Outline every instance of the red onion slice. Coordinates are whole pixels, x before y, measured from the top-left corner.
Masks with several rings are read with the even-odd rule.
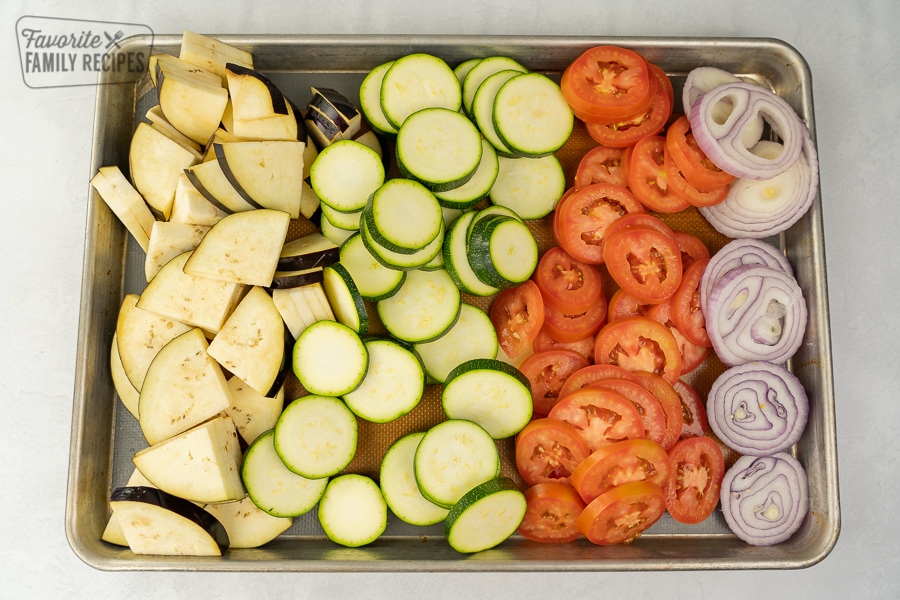
[[[765,242],[754,239],[743,238],[734,240],[728,243],[712,256],[702,277],[699,289],[701,308],[705,316],[707,312],[707,300],[712,289],[719,280],[730,270],[747,265],[761,265],[780,270],[792,276],[794,271],[784,254],[775,247]]]
[[[727,71],[716,67],[706,66],[693,68],[687,75],[682,90],[682,98],[683,110],[688,113],[699,97],[717,87],[729,83],[741,82],[741,79]]]
[[[770,179],[760,180],[737,179],[732,184],[728,195],[723,202],[713,206],[700,207],[699,211],[716,230],[725,235],[736,238],[763,238],[775,235],[794,225],[811,207],[818,191],[818,163],[816,149],[808,130],[804,129],[803,151],[799,159],[787,171]],[[754,151],[766,156],[777,156],[781,151],[781,143],[760,141]]]
[[[689,119],[696,142],[710,160],[723,170],[739,178],[758,180],[771,178],[787,170],[800,157],[805,126],[791,106],[783,99],[766,88],[745,82],[734,82],[719,86],[699,97],[691,109]],[[763,157],[752,151],[759,139],[748,132],[756,132],[760,116],[780,139],[784,147],[776,158]]]
[[[725,365],[732,366],[754,361],[784,362],[796,352],[802,342],[807,320],[807,309],[801,288],[793,277],[779,270],[761,266],[744,266],[727,272],[710,292],[705,313],[707,329],[713,349]]]
[[[710,390],[707,402],[707,416],[710,427],[719,439],[729,447],[744,455],[763,456],[785,451],[799,440],[807,423],[809,409],[808,398],[804,388],[796,376],[782,366],[768,362],[760,361],[732,367],[721,374],[714,382]]]
[[[777,544],[787,540],[800,528],[809,509],[809,491],[806,471],[799,462],[786,452],[765,457],[741,456],[726,473],[721,485],[720,499],[723,514],[729,527],[737,537],[749,544],[757,546],[767,546]]]

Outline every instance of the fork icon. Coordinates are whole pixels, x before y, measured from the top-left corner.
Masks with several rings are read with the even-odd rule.
[[[104,34],[107,39],[107,43],[105,47],[108,50],[114,46],[118,48],[118,41],[121,40],[124,35],[123,31],[119,29],[113,37],[105,31]]]

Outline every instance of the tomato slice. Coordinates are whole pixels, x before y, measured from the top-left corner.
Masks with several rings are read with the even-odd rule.
[[[571,484],[588,503],[611,489],[631,482],[646,481],[662,487],[666,485],[671,473],[671,463],[667,452],[659,443],[644,439],[633,439],[610,444],[596,451],[578,465],[571,477]]]
[[[614,320],[608,323],[598,334],[595,346],[595,363],[605,363],[619,366],[631,371],[646,371],[659,375],[672,384],[680,378],[682,358],[675,339],[670,330],[662,324],[648,317],[636,316]]]
[[[685,375],[693,371],[700,366],[710,353],[710,347],[697,345],[690,341],[675,324],[671,316],[673,309],[672,298],[660,304],[653,305],[646,311],[646,316],[661,323],[667,327],[675,338],[682,360],[681,374]]]
[[[651,75],[647,61],[638,52],[614,46],[597,46],[587,50],[572,62],[563,73],[560,84],[561,91],[575,113],[582,118],[621,118],[639,114],[646,110],[653,98],[653,85],[656,81]]]
[[[603,294],[601,274],[596,267],[576,260],[560,247],[554,246],[542,256],[535,271],[533,278],[541,292],[545,306],[568,314],[585,313],[596,304]]]
[[[603,248],[603,257],[610,275],[620,287],[640,300],[649,303],[660,303],[671,297],[677,290],[682,278],[681,252],[674,237],[669,237],[657,230],[643,225],[636,225],[617,230],[606,238]]]
[[[699,346],[708,347],[712,345],[706,329],[706,322],[700,306],[700,296],[699,285],[710,259],[696,261],[684,271],[681,284],[671,299],[672,305],[671,318],[677,328],[691,342]]]
[[[629,188],[637,199],[648,209],[663,213],[674,213],[685,209],[692,205],[670,189],[665,167],[665,138],[657,135],[652,135],[640,139],[626,152],[627,174]]]
[[[533,346],[535,352],[541,352],[549,350],[571,350],[576,352],[586,358],[589,364],[593,362],[593,355],[595,340],[595,336],[591,336],[582,340],[574,342],[562,342],[554,339],[548,335],[546,331],[542,328],[535,340]]]
[[[608,304],[607,313],[608,321],[619,319],[630,316],[644,316],[652,305],[642,301],[626,291],[620,288],[613,295]]]
[[[588,365],[587,359],[579,353],[569,350],[556,349],[536,352],[523,361],[519,369],[529,380],[531,388],[534,410],[534,416],[546,417],[559,399],[559,393],[563,385],[570,375]]]
[[[558,419],[540,418],[532,421],[517,434],[515,445],[516,463],[518,470],[524,481],[530,485],[547,482],[568,483],[574,470],[590,453],[587,445],[577,430],[567,423]]]
[[[609,183],[621,186],[627,186],[627,179],[621,164],[625,149],[605,146],[601,145],[591,149],[582,157],[576,170],[574,181],[576,189],[596,183]]]
[[[606,232],[607,237],[608,237],[622,230],[636,226],[644,226],[654,229],[668,237],[677,240],[674,230],[658,217],[651,213],[647,212],[637,212],[625,215],[611,223]]]
[[[723,171],[713,163],[699,147],[691,131],[690,122],[686,115],[682,115],[668,127],[666,135],[666,150],[686,181],[699,190],[708,191],[729,185],[736,177]]]
[[[659,134],[664,128],[672,113],[674,93],[670,95],[672,87],[667,75],[659,68],[651,64],[649,68],[658,82],[657,90],[648,110],[636,117],[616,121],[612,123],[594,122],[586,122],[586,129],[591,138],[600,144],[612,147],[625,148],[635,143],[642,138]]]
[[[705,435],[708,430],[708,419],[704,401],[692,386],[687,383],[683,380],[679,380],[673,387],[681,401],[683,424],[680,438],[693,437],[697,437]]]
[[[610,490],[593,501],[584,509],[576,522],[577,529],[591,542],[598,545],[613,545],[630,543],[656,522],[665,513],[665,499],[662,489],[656,484],[642,481],[629,483]]]
[[[635,405],[644,427],[644,438],[660,443],[664,440],[666,427],[666,416],[658,399],[648,390],[639,383],[619,378],[606,378],[593,383],[588,387],[598,387],[615,391],[626,397]]]
[[[710,190],[700,190],[693,185],[684,177],[683,173],[674,162],[667,151],[664,158],[664,163],[667,181],[673,192],[691,205],[696,207],[713,206],[724,201],[730,190],[730,186],[726,185]]]
[[[695,524],[703,521],[712,514],[719,501],[721,483],[724,477],[725,465],[722,451],[718,444],[709,437],[702,436],[681,439],[669,452],[672,468],[672,476],[664,488],[666,509],[675,520],[682,523]]]
[[[502,290],[495,297],[490,307],[489,316],[496,330],[500,347],[511,358],[516,358],[531,348],[532,344],[544,322],[544,303],[539,289],[533,281],[528,280],[520,285]]]
[[[571,314],[558,311],[549,306],[545,307],[545,314],[543,329],[551,338],[564,342],[573,343],[595,336],[606,321],[607,302],[602,295],[586,312]]]
[[[587,387],[562,397],[549,413],[549,418],[562,420],[574,427],[587,443],[589,450],[593,452],[605,446],[624,440],[642,439],[644,435],[644,427],[637,409],[628,398],[613,390],[601,388]]]
[[[546,482],[529,487],[524,493],[527,506],[525,516],[517,531],[521,536],[533,541],[545,543],[567,543],[575,540],[581,535],[576,526],[577,519],[586,505],[577,492],[569,485],[552,482]]]
[[[589,386],[594,383],[601,380],[611,378],[620,378],[639,383],[640,379],[632,373],[624,368],[608,364],[593,364],[574,373],[567,379],[560,392],[560,397],[565,397],[573,392]]]
[[[644,211],[643,207],[626,187],[605,183],[596,183],[577,189],[558,204],[556,210],[556,226],[554,232],[558,244],[575,259],[588,264],[599,264],[603,262],[602,246],[606,229],[610,224],[623,215]]]
[[[682,259],[682,268],[684,272],[693,262],[700,260],[709,259],[711,255],[706,245],[697,237],[685,232],[675,231],[674,234],[680,250]]]
[[[653,373],[639,371],[635,373],[643,385],[659,400],[666,417],[666,432],[661,445],[667,452],[678,441],[683,425],[683,418],[680,397],[671,384],[660,376]]]

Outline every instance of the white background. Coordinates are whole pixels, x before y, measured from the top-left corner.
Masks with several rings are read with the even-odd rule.
[[[726,2],[719,0],[646,1],[512,0],[266,1],[228,8],[219,2],[7,1],[0,7],[0,141],[2,181],[0,231],[0,404],[0,561],[2,598],[197,598],[229,596],[323,598],[337,597],[398,598],[520,597],[583,598],[720,597],[745,598],[900,597],[900,534],[897,424],[900,416],[897,340],[900,336],[897,229],[900,219],[897,179],[897,137],[900,133],[900,45],[895,27],[900,23],[900,4],[892,0],[851,0]],[[157,34],[178,34],[184,29],[220,33],[405,33],[605,35],[624,36],[758,36],[783,39],[798,49],[811,65],[820,158],[837,411],[842,530],[835,550],[819,565],[799,571],[777,572],[402,574],[254,574],[99,572],[82,563],[69,548],[63,529],[86,206],[95,90],[91,88],[28,89],[19,71],[14,24],[24,14],[148,24]]]

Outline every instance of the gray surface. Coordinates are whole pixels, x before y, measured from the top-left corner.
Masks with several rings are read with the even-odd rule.
[[[900,325],[890,303],[898,297],[896,245],[891,226],[900,221],[892,177],[899,86],[894,62],[900,48],[893,31],[900,9],[888,0],[863,4],[761,2],[722,7],[720,2],[682,2],[661,8],[654,2],[583,3],[522,1],[518,2],[382,3],[360,8],[350,1],[322,4],[273,2],[229,11],[199,2],[187,8],[159,3],[124,10],[89,1],[74,9],[63,3],[5,4],[5,85],[0,92],[4,137],[2,170],[10,183],[5,200],[12,214],[2,222],[4,310],[12,318],[3,328],[1,391],[5,414],[0,472],[2,560],[8,575],[1,597],[206,597],[238,592],[260,596],[347,597],[360,592],[375,598],[488,596],[583,597],[602,595],[654,597],[682,590],[707,597],[898,597],[900,578],[894,568],[900,528],[892,514],[898,493],[895,462],[900,451],[895,438],[897,370],[888,362]],[[777,573],[738,572],[433,575],[326,574],[100,573],[81,563],[64,540],[64,516],[81,267],[94,93],[92,88],[31,90],[21,82],[12,23],[25,14],[146,23],[158,33],[177,33],[183,30],[254,33],[409,33],[700,36],[767,36],[787,40],[805,56],[813,73],[830,299],[842,512],[842,534],[832,554],[815,568]]]

